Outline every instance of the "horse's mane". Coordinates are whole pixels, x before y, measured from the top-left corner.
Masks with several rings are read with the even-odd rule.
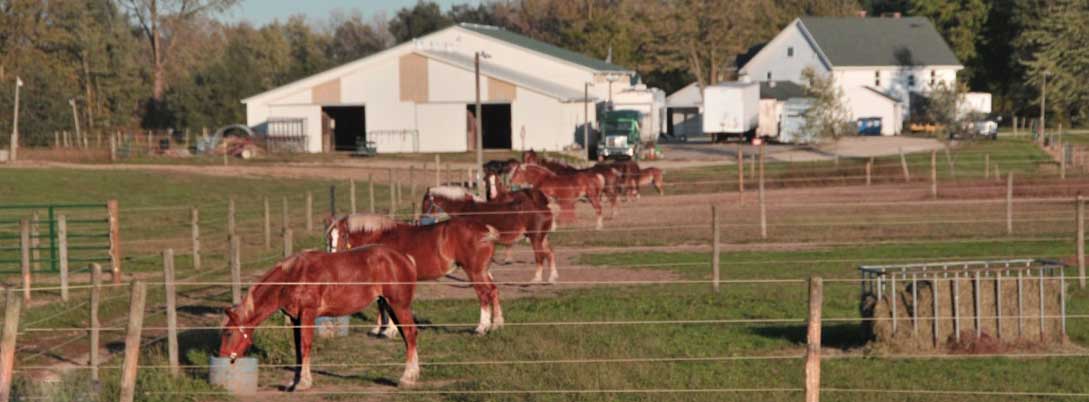
[[[556,175],[556,173],[544,166],[539,165],[537,164],[529,163],[525,163],[521,165],[524,168],[533,168],[549,175]]]
[[[384,215],[361,213],[355,213],[347,216],[348,233],[362,232],[384,231],[396,227],[399,222],[394,219]]]
[[[434,196],[443,198],[454,201],[463,201],[465,198],[470,197],[477,202],[483,202],[484,200],[468,191],[466,188],[458,186],[440,186],[436,187],[432,187],[428,189],[428,194]]]
[[[295,266],[302,262],[304,255],[315,250],[308,249],[301,251],[286,258],[276,263],[273,268],[264,273],[253,285],[249,287],[246,294],[243,298],[241,308],[236,311],[241,319],[246,320],[255,310],[255,293],[260,287],[271,286],[284,286],[282,285],[266,285],[265,282],[289,282],[292,280],[284,280],[284,277],[290,274]]]

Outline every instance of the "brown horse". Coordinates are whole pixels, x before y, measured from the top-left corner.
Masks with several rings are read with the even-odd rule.
[[[639,186],[639,181],[641,170],[637,162],[633,160],[618,160],[608,164],[619,172],[620,188],[624,195],[625,201],[632,197],[638,198]]]
[[[575,206],[577,201],[584,196],[588,199],[596,213],[596,229],[602,229],[602,212],[600,197],[605,181],[601,174],[557,174],[541,166],[533,164],[522,164],[514,168],[510,181],[514,184],[529,185],[539,190],[557,202],[561,209],[561,221],[572,222],[575,218]]]
[[[497,287],[492,283],[492,277],[488,271],[499,234],[495,228],[478,222],[460,219],[451,220],[431,225],[418,226],[399,222],[383,215],[369,214],[353,214],[334,219],[328,227],[326,234],[330,250],[344,250],[366,244],[380,244],[388,246],[413,258],[416,263],[416,281],[436,280],[450,273],[459,266],[465,271],[479,298],[481,311],[480,321],[475,333],[480,334],[503,327],[503,319]],[[383,319],[379,316],[379,326],[371,333],[387,335],[392,329],[381,330]]]
[[[444,192],[427,192],[421,204],[424,213],[433,216],[438,213],[445,213],[452,218],[472,220],[497,228],[500,234],[497,243],[507,246],[506,262],[510,262],[514,243],[524,237],[528,238],[533,248],[537,271],[532,282],[541,282],[543,266],[547,261],[550,266],[549,282],[554,284],[558,277],[554,252],[548,240],[548,235],[554,228],[553,204],[543,192],[535,189],[528,189],[503,194],[501,201],[479,202],[470,197],[450,197]]]
[[[231,359],[232,363],[252,345],[255,329],[277,310],[282,311],[291,319],[295,334],[297,364],[301,366],[288,386],[288,390],[304,390],[311,387],[310,357],[315,321],[318,316],[344,316],[360,311],[377,299],[380,308],[388,312],[400,330],[406,347],[406,367],[400,380],[400,386],[410,386],[418,379],[419,371],[416,344],[417,329],[414,323],[411,305],[415,292],[416,268],[412,259],[390,248],[382,246],[371,246],[335,253],[304,251],[289,257],[277,264],[261,278],[259,283],[251,286],[241,305],[226,309],[227,319],[221,337],[219,356]]]
[[[649,184],[653,184],[659,194],[664,196],[662,173],[660,169],[652,167],[649,168],[641,169],[636,184],[636,189],[635,194],[638,199],[639,193],[639,186]]]
[[[609,201],[611,209],[610,217],[616,217],[618,202],[618,197],[624,187],[620,171],[616,169],[610,164],[599,163],[590,168],[582,169],[577,168],[562,162],[541,157],[533,150],[523,152],[523,159],[524,163],[536,164],[544,167],[558,174],[600,174],[604,180],[602,191]]]

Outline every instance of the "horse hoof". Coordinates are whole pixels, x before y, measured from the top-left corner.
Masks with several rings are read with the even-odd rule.
[[[558,276],[552,276],[554,277],[550,277],[548,283],[551,285],[555,285],[558,281]]]
[[[486,327],[482,325],[483,326],[478,326],[474,331],[474,335],[478,336],[482,336],[486,335],[488,331]]]
[[[497,320],[493,319],[493,321],[489,329],[489,332],[494,331],[501,329],[504,325],[504,322],[501,318]]]
[[[312,381],[305,381],[301,380],[292,387],[288,389],[293,392],[304,391],[312,388]]]

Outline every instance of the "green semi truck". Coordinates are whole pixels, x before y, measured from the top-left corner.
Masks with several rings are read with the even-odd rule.
[[[620,157],[622,154],[635,160],[639,154],[641,143],[640,119],[642,115],[639,111],[629,110],[615,110],[604,113],[600,140],[597,145],[599,157],[607,159]]]

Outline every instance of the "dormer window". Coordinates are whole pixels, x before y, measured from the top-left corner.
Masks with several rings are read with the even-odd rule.
[[[874,81],[874,85],[877,87],[880,87],[881,85],[881,75],[880,71],[875,71]]]
[[[914,74],[910,74],[912,75],[908,75],[907,79],[908,87],[911,88],[915,88],[916,84],[916,78]]]
[[[787,57],[793,57],[794,55],[794,50],[793,46],[791,46],[787,48]]]
[[[934,86],[936,83],[936,70],[931,70],[930,75],[930,79],[929,84],[930,86]]]

